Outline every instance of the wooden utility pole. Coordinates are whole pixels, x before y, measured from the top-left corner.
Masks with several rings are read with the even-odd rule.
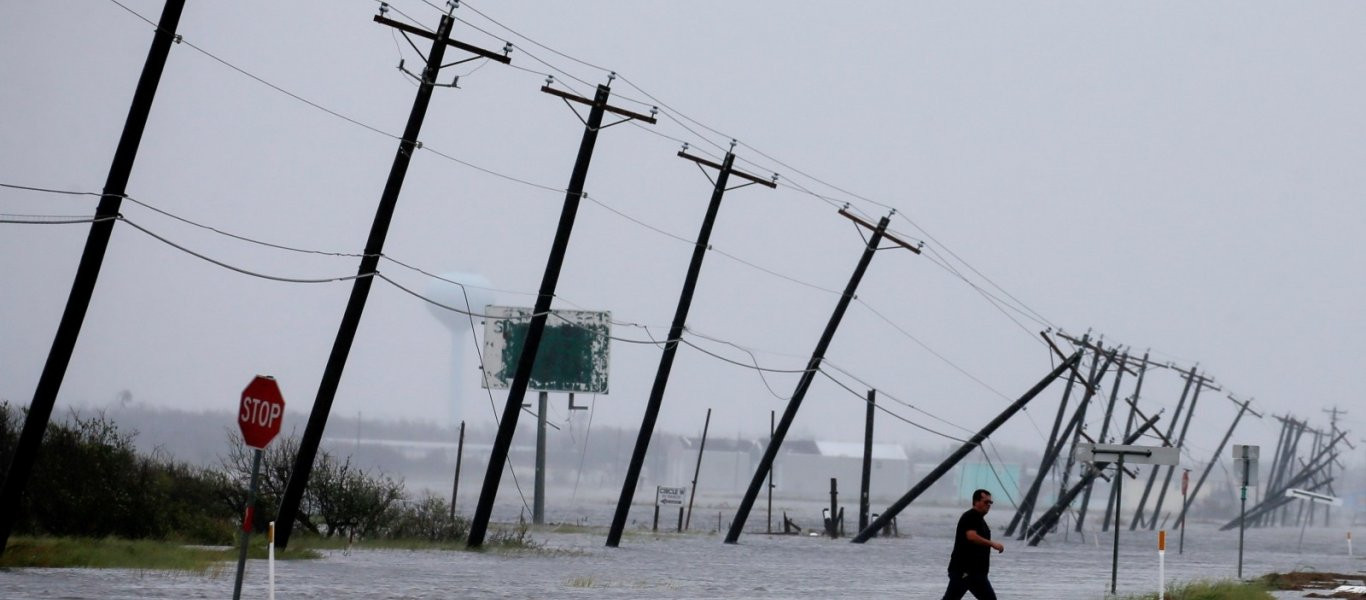
[[[1038,469],[1029,489],[1023,497],[1006,529],[1005,535],[1008,537],[1014,534],[1016,528],[1022,520],[1027,521],[1031,514],[1042,483],[1050,469],[1050,453],[1058,437],[1059,431],[1074,384],[1079,381],[1085,381],[1078,373],[1074,372],[1069,374],[1053,425],[1050,431]],[[1062,354],[1048,337],[1046,332],[1039,333],[1052,346],[1055,353]],[[1082,337],[1083,342],[1089,337],[1089,333]]]
[[[880,243],[885,238],[918,255],[922,250],[886,233],[890,220],[890,215],[882,217],[876,226],[842,209],[838,213],[872,232],[866,242],[865,249],[800,378],[773,436],[770,440],[736,513],[724,541],[730,544],[736,543],[767,474],[811,384],[847,308],[853,299],[858,286]]]
[[[0,490],[0,556],[4,552],[15,522],[20,515],[23,492],[30,477],[61,386],[86,314],[127,186],[149,114],[172,43],[180,38],[176,33],[185,0],[167,0],[158,24],[126,118],[124,127],[109,170],[101,198],[79,263],[74,281],[52,345],[26,416],[24,425]]]
[[[863,543],[875,535],[921,494],[932,485],[955,465],[974,450],[1002,425],[1022,409],[1066,370],[1074,368],[1080,361],[1083,352],[1078,351],[1055,368],[1029,390],[975,434],[905,494],[886,509],[865,528],[858,533],[851,541],[855,543]]]
[[[1148,498],[1157,476],[1158,469],[1154,466],[1149,473],[1149,477],[1134,513],[1130,526],[1131,531],[1135,530],[1139,524],[1144,522],[1144,512]],[[1184,405],[1195,379],[1196,366],[1187,373],[1186,382],[1174,413],[1165,438],[1170,439],[1174,433],[1177,423],[1180,419]]]
[[[678,346],[684,330],[702,264],[710,244],[711,232],[731,175],[750,181],[737,187],[743,187],[757,183],[772,188],[776,187],[775,179],[763,179],[735,170],[733,149],[736,143],[732,140],[731,147],[720,164],[689,154],[683,149],[678,156],[696,163],[699,167],[706,166],[717,170],[712,193],[693,251],[668,337],[665,343],[638,434],[606,542],[608,547],[618,547],[638,483],[639,477],[654,429]]]
[[[565,200],[535,305],[490,455],[490,460],[474,517],[471,522],[467,543],[468,547],[475,548],[482,546],[502,473],[525,395],[528,387],[555,293],[561,269],[583,191],[597,136],[601,129],[632,120],[655,124],[655,118],[608,105],[612,74],[607,85],[598,84],[594,99],[589,99],[552,88],[547,84],[540,91],[559,97],[572,108],[570,101],[590,106],[588,119],[580,118],[585,126],[581,143],[571,176]],[[608,111],[623,118],[604,126],[601,122]]]
[[[1197,375],[1195,389],[1180,432],[1176,444],[1176,448],[1183,448],[1185,440],[1201,391],[1206,388],[1216,391],[1221,391],[1220,387],[1211,384],[1212,380],[1204,375]],[[1149,530],[1156,530],[1166,494],[1169,488],[1176,466],[1168,465],[1167,473],[1152,512],[1152,517],[1149,523]],[[1158,468],[1153,468],[1155,473]]]
[[[502,55],[449,39],[455,18],[449,12],[443,15],[435,33],[375,15],[375,22],[397,29],[405,35],[414,35],[433,40],[410,113],[374,217],[362,259],[310,413],[278,512],[276,543],[281,548],[287,547],[314,461],[369,294],[396,206],[412,156],[419,146],[419,137],[431,98],[441,70],[446,48],[453,47],[475,54],[471,60],[483,58],[506,64],[510,63],[507,53],[511,48],[506,46]]]
[[[1124,430],[1123,437],[1127,438],[1134,425],[1137,412],[1137,401],[1141,395],[1142,386],[1149,365],[1148,358],[1149,353],[1145,351],[1144,357],[1139,363],[1139,369],[1134,394],[1126,400],[1130,407]],[[1112,521],[1111,517],[1119,501],[1120,486],[1116,485],[1111,487],[1102,524],[1102,531],[1109,531]],[[1113,522],[1118,523],[1117,519]]]
[[[870,485],[876,394],[876,390],[870,389],[867,394],[867,402],[865,418],[865,424],[861,479],[861,486],[858,527],[860,531],[867,528],[869,515]]]
[[[708,432],[711,412],[710,407],[707,410],[702,436],[700,441],[694,475],[691,485],[687,514],[684,526],[685,530],[689,528],[692,509],[696,493],[697,486],[700,475],[700,468]]]
[[[1112,390],[1102,422],[1101,431],[1097,439],[1097,443],[1108,443],[1107,434],[1123,376],[1127,369],[1127,364],[1129,356],[1126,350],[1121,356],[1112,386]],[[1076,520],[1075,528],[1076,532],[1082,532],[1089,505],[1094,482],[1094,477],[1091,482],[1088,482],[1084,489]],[[1121,472],[1118,476],[1123,476]]]

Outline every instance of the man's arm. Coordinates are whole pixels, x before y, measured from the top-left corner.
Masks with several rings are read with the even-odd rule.
[[[968,530],[965,535],[967,540],[976,544],[990,547],[1000,553],[1004,552],[1004,546],[999,542],[995,542],[981,536],[974,530]]]

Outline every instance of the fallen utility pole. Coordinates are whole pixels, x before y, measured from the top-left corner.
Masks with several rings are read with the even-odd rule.
[[[1094,361],[1087,379],[1082,380],[1086,390],[1083,398],[1065,429],[1052,446],[1046,450],[1043,465],[1055,465],[1064,448],[1068,443],[1068,436],[1076,437],[1075,433],[1080,431],[1084,424],[1087,403],[1103,376],[1115,359],[1117,349],[1108,352],[1104,366],[1097,371],[1098,364]],[[1018,522],[1021,540],[1033,517],[1033,513],[1046,471],[1041,469],[1031,485],[1027,510],[1023,512],[1023,518]],[[1007,529],[1007,536],[1013,535],[1016,523],[1012,521],[1012,526]],[[1084,353],[1086,348],[1082,347],[1078,350]],[[1055,346],[1054,351],[1059,352]],[[1075,442],[1071,445],[1075,448]],[[1077,374],[1074,367],[1073,372]]]
[[[1073,431],[1070,448],[1066,454],[1065,465],[1061,473],[1059,495],[1068,487],[1068,481],[1073,467],[1075,450],[1080,440],[1081,431],[1084,427],[1086,416],[1091,401],[1099,387],[1099,383],[1113,362],[1116,350],[1110,351],[1105,367],[1099,368],[1101,350],[1098,343],[1098,347],[1092,357],[1091,363],[1090,380],[1092,385],[1087,388],[1079,405],[1078,409],[1082,416],[1079,424]]]
[[[1128,437],[1133,427],[1137,410],[1137,400],[1141,395],[1142,385],[1150,364],[1148,358],[1149,353],[1145,350],[1145,354],[1139,365],[1139,369],[1134,394],[1126,400],[1131,405],[1126,422],[1123,437]],[[1117,504],[1120,500],[1118,496],[1119,488],[1112,485],[1107,501],[1105,514],[1102,524],[1102,532],[1109,531],[1111,524],[1111,517]]]
[[[594,147],[599,130],[635,119],[652,124],[656,122],[654,115],[648,116],[609,106],[610,86],[599,84],[592,100],[545,86],[540,91],[559,97],[572,108],[571,101],[590,106],[589,117],[584,122],[585,128],[541,285],[493,445],[484,481],[475,514],[470,525],[467,546],[473,548],[482,547],[502,472],[515,430],[521,406],[528,387],[555,293],[564,257],[581,199]],[[623,117],[603,127],[602,121],[606,111]],[[614,77],[614,73],[609,76],[609,84]]]
[[[1058,521],[1071,503],[1081,492],[1088,485],[1097,477],[1108,463],[1099,463],[1092,468],[1082,478],[1061,496],[1057,503],[1046,512],[1027,532],[1030,538],[1027,545],[1036,547]],[[1130,445],[1139,439],[1145,431],[1153,426],[1160,417],[1160,414],[1152,417],[1143,423],[1139,428],[1124,439],[1123,445]],[[1115,476],[1117,483],[1121,481],[1124,474],[1121,469]]]
[[[1167,445],[1172,445],[1170,439],[1174,434],[1177,423],[1180,419],[1186,401],[1195,379],[1196,366],[1192,368],[1186,375],[1186,382],[1165,436]],[[1156,479],[1158,468],[1154,466],[1149,473],[1149,477],[1134,513],[1129,530],[1134,531],[1140,523],[1144,523],[1144,511],[1151,491]]]
[[[413,153],[419,148],[418,140],[430,101],[439,76],[447,46],[455,46],[474,53],[477,57],[508,64],[510,47],[505,47],[505,54],[498,54],[456,42],[450,39],[454,18],[448,13],[443,15],[435,33],[392,21],[378,14],[374,18],[375,22],[433,40],[410,113],[374,217],[362,259],[310,413],[279,508],[276,543],[282,549],[287,547],[310,474],[357,330],[376,274],[388,231]]]
[[[1197,381],[1190,405],[1186,412],[1185,419],[1175,447],[1179,449],[1184,447],[1184,442],[1199,398],[1202,390],[1207,388],[1216,391],[1221,391],[1220,387],[1210,384],[1210,379],[1204,376],[1197,376]],[[1165,496],[1168,490],[1176,467],[1172,465],[1168,465],[1167,473],[1153,509],[1149,527],[1150,531],[1156,529],[1163,505]]]
[[[863,543],[874,536],[921,494],[965,457],[978,447],[993,433],[1054,381],[1065,371],[1076,366],[1081,359],[1082,351],[1078,351],[1056,367],[1034,386],[979,431],[905,494],[886,509],[865,528],[858,533],[851,541],[855,543]]]
[[[850,213],[845,209],[840,209],[839,214],[870,230],[871,234],[866,241],[865,249],[804,370],[772,437],[769,441],[723,542],[730,544],[736,543],[767,474],[813,380],[820,368],[825,354],[866,270],[884,238],[918,255],[922,250],[886,233],[890,220],[890,214],[881,218],[876,226]]]
[[[673,320],[664,346],[633,451],[606,542],[608,547],[617,547],[620,542],[661,405],[679,343],[683,334],[703,260],[709,247],[712,229],[730,178],[732,174],[750,182],[736,187],[743,187],[757,183],[776,189],[776,175],[772,180],[762,179],[734,170],[734,140],[720,165],[687,153],[686,148],[678,153],[679,157],[695,162],[700,168],[704,165],[717,169],[713,191],[695,244]]]
[[[1116,371],[1111,393],[1102,422],[1102,426],[1099,438],[1099,443],[1106,444],[1106,437],[1122,380],[1126,370],[1125,366],[1129,358],[1127,350],[1121,357],[1119,361],[1120,368]],[[1076,520],[1076,531],[1082,532],[1093,487],[1093,482],[1087,485],[1083,493],[1082,501],[1079,507],[1079,513]]]
[[[1037,495],[1040,491],[1041,483],[1054,457],[1050,456],[1050,451],[1056,442],[1074,384],[1079,381],[1086,381],[1074,368],[1069,375],[1048,439],[1044,447],[1045,451],[1030,487],[1018,506],[1006,530],[1005,536],[1011,536],[1022,519],[1027,522],[1032,512]],[[1065,356],[1049,337],[1046,332],[1039,332],[1054,352],[1061,357]],[[1087,340],[1089,333],[1082,336],[1083,344]]]
[[[1314,476],[1320,471],[1326,468],[1327,464],[1336,458],[1336,454],[1333,450],[1337,443],[1344,438],[1347,432],[1343,431],[1337,436],[1311,459],[1308,466],[1298,474],[1287,479],[1275,488],[1268,488],[1267,492],[1262,495],[1263,500],[1242,516],[1233,520],[1221,527],[1221,531],[1231,529],[1239,526],[1240,522],[1252,521],[1261,514],[1266,514],[1284,506],[1291,498],[1285,497],[1285,490],[1295,487]]]
[[[176,31],[184,6],[184,0],[167,0],[135,90],[118,145],[116,149],[64,311],[26,416],[24,425],[0,489],[0,556],[4,552],[15,522],[20,516],[23,493],[34,467],[61,386],[89,306],[127,186],[153,102],[173,41],[180,41]]]
[[[1229,438],[1233,436],[1233,429],[1238,429],[1238,421],[1242,420],[1244,413],[1250,413],[1250,407],[1253,400],[1247,400],[1247,402],[1239,402],[1230,394],[1227,398],[1238,406],[1238,414],[1233,415],[1233,424],[1228,426],[1228,431],[1224,433],[1224,439],[1218,442],[1218,447],[1214,448],[1214,455],[1210,457],[1208,464],[1195,482],[1195,487],[1186,497],[1186,501],[1182,505],[1182,510],[1176,518],[1176,522],[1181,524],[1183,530],[1186,529],[1186,513],[1195,502],[1195,497],[1199,496],[1199,488],[1205,484],[1205,478],[1209,476],[1209,472],[1214,469],[1214,463],[1218,463],[1218,456],[1224,453],[1224,446],[1227,446]],[[1262,414],[1252,413],[1258,418],[1262,418]]]

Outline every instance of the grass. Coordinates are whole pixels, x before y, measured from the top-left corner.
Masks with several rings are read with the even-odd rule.
[[[1352,582],[1366,582],[1362,576],[1306,571],[1294,571],[1287,573],[1271,573],[1263,576],[1257,580],[1270,589],[1285,590],[1330,589],[1343,584],[1358,584]]]
[[[215,575],[237,559],[238,549],[234,547],[191,546],[169,541],[129,540],[114,538],[67,538],[16,536],[10,540],[4,555],[0,557],[0,568],[113,568],[151,570],[175,570]],[[306,549],[292,549],[287,551],[276,551],[276,559],[283,560],[318,558],[320,554]],[[265,559],[267,553],[262,539],[250,546],[247,555],[251,558]]]
[[[1169,585],[1166,591],[1165,599],[1172,600],[1274,600],[1267,587],[1259,581],[1243,582],[1228,580],[1208,580]],[[1154,600],[1159,596],[1155,593],[1133,596],[1126,596],[1124,600]]]

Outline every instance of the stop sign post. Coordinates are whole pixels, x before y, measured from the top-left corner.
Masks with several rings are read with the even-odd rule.
[[[277,436],[281,428],[285,403],[275,379],[269,376],[257,375],[241,393],[237,417],[238,424],[245,444],[253,449],[253,460],[249,491],[242,528],[240,549],[233,594],[234,600],[240,599],[255,499],[258,489],[262,450]]]

